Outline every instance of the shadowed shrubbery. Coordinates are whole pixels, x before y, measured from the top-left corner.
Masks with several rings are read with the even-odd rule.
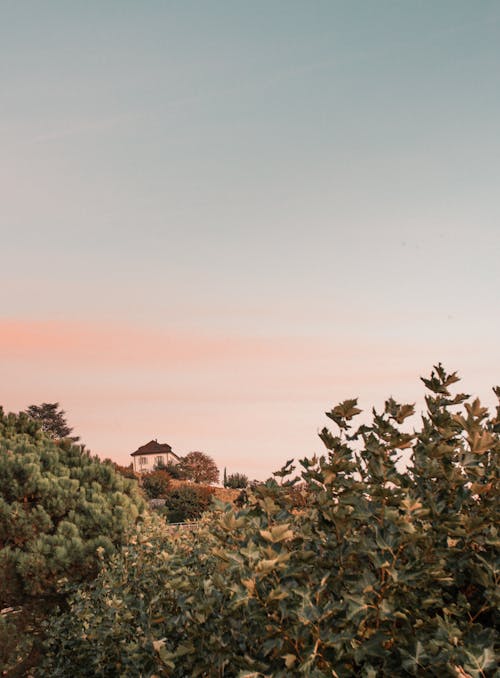
[[[233,489],[243,489],[247,487],[249,483],[248,477],[244,474],[240,473],[229,474],[225,479],[224,484],[225,487]]]
[[[144,491],[149,499],[165,498],[169,490],[171,479],[170,475],[164,469],[157,469],[145,475],[142,480],[142,486]]]
[[[172,523],[196,520],[201,517],[202,513],[208,509],[211,505],[215,490],[213,488],[205,486],[195,486],[185,484],[174,488],[166,494],[165,507],[169,522]]]
[[[0,661],[7,666],[9,655],[16,657],[29,650],[31,640],[40,631],[40,621],[56,602],[61,602],[68,584],[82,581],[97,574],[99,559],[110,555],[128,540],[135,527],[136,520],[144,505],[135,482],[124,478],[115,471],[111,463],[103,463],[70,440],[54,440],[41,430],[41,425],[23,413],[5,415],[0,407],[0,610]],[[29,632],[23,638],[24,628]]]
[[[155,522],[104,569],[95,582],[75,595],[69,612],[55,623],[47,658],[47,670],[54,676],[78,675],[245,676],[326,676],[355,677],[432,676],[483,677],[495,675],[499,635],[499,443],[500,409],[491,417],[479,401],[449,391],[457,378],[438,366],[428,380],[427,411],[415,432],[404,424],[415,408],[388,399],[382,412],[373,412],[372,422],[352,430],[352,420],[360,411],[355,400],[347,400],[326,413],[339,430],[335,433],[322,429],[320,436],[328,451],[324,456],[300,460],[300,477],[295,477],[291,461],[275,476],[280,483],[266,483],[247,490],[247,502],[238,510],[225,505],[214,519],[205,517],[197,530],[172,534]],[[404,472],[396,465],[403,449],[409,453],[410,464]]]

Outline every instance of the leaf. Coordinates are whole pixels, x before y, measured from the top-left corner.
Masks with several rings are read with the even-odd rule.
[[[362,412],[362,410],[356,407],[357,403],[357,398],[353,399],[348,399],[333,408],[330,412],[324,413],[337,424],[342,429],[347,429],[351,427],[344,422],[351,420],[353,417]]]
[[[241,579],[242,583],[245,587],[251,596],[253,594],[255,590],[256,583],[254,579]]]
[[[480,419],[484,418],[488,413],[488,407],[482,407],[479,398],[476,398],[472,404],[465,403],[465,408],[470,415],[475,418]]]
[[[297,660],[297,656],[294,654],[289,653],[282,656],[282,657],[285,661],[285,665],[287,669],[289,669],[293,667]]]
[[[420,675],[421,673],[420,669],[425,667],[424,666],[423,662],[428,659],[425,649],[421,642],[417,641],[414,651],[411,653],[401,648],[402,660],[402,667],[414,675]]]
[[[268,574],[270,572],[277,566],[279,562],[278,557],[273,559],[263,559],[258,562],[256,568],[256,572],[262,575]]]
[[[166,640],[164,637],[163,639],[157,640],[153,640],[152,642],[153,648],[156,652],[160,652],[160,650],[164,647]]]
[[[267,541],[274,543],[278,543],[285,540],[292,539],[294,535],[293,531],[288,529],[290,524],[273,525],[270,530],[260,530],[261,536]]]
[[[492,647],[488,647],[484,648],[477,648],[478,655],[469,650],[465,650],[465,653],[468,659],[465,663],[464,668],[471,673],[474,678],[477,676],[483,676],[485,671],[497,667],[497,655]]]
[[[402,424],[405,419],[415,414],[415,404],[404,404],[406,405],[401,405],[399,409],[394,417],[398,424]]]
[[[471,448],[471,451],[475,454],[481,455],[490,450],[492,446],[496,444],[496,440],[495,437],[485,430],[480,433],[476,431],[471,435],[466,438],[469,443]]]

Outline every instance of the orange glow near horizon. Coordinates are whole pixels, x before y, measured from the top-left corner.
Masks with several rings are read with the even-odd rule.
[[[430,347],[424,344],[409,346],[391,342],[372,342],[364,345],[345,339],[282,337],[204,336],[194,333],[139,329],[121,324],[4,320],[0,322],[0,360],[5,391],[2,404],[6,409],[21,410],[33,403],[58,401],[66,409],[69,422],[87,445],[101,456],[127,464],[130,452],[154,437],[172,445],[181,455],[198,448],[213,455],[219,466],[258,477],[266,477],[287,459],[322,451],[316,433],[326,423],[322,413],[341,400],[359,395],[362,408],[369,411],[372,405],[381,406],[388,395],[413,403],[423,392],[417,376],[428,373],[436,360]],[[475,356],[473,367],[478,389],[489,380],[486,356]],[[447,353],[447,366],[472,366],[465,349]]]

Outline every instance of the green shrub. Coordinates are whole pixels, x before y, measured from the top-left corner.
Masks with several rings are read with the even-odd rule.
[[[133,464],[131,463],[126,466],[121,465],[111,460],[106,459],[105,462],[111,463],[114,468],[116,472],[122,475],[126,478],[131,479],[136,481],[138,480],[138,476],[133,469]]]
[[[247,502],[239,511],[227,505],[214,519],[204,519],[197,530],[162,536],[155,526],[140,542],[125,549],[89,588],[76,593],[69,613],[57,621],[48,650],[47,669],[54,676],[77,675],[248,676],[327,676],[352,677],[434,676],[483,677],[496,675],[499,638],[499,498],[500,406],[492,417],[478,401],[461,394],[452,397],[448,388],[458,379],[438,366],[428,381],[427,411],[418,430],[412,432],[404,423],[415,409],[388,399],[382,413],[374,411],[371,423],[352,430],[351,421],[359,412],[356,400],[346,400],[327,413],[339,429],[336,435],[324,428],[320,433],[328,454],[300,461],[300,478],[294,478],[291,461],[274,476],[279,480],[247,489]],[[397,464],[402,450],[410,451],[411,461],[405,472]],[[307,501],[297,501],[297,490]]]
[[[245,474],[239,473],[229,474],[225,480],[225,487],[233,489],[243,489],[247,487],[249,483],[248,478]]]
[[[143,477],[142,484],[144,491],[149,499],[157,499],[166,497],[170,486],[171,477],[165,470],[159,469],[151,472]]]
[[[155,466],[155,470],[163,470],[167,472],[171,478],[178,480],[185,480],[186,477],[182,469],[182,465],[180,463],[176,463],[169,461],[166,465],[163,461]]]
[[[214,493],[214,489],[206,486],[200,486],[181,485],[172,489],[166,496],[165,506],[168,512],[168,520],[172,523],[196,520],[210,507]]]

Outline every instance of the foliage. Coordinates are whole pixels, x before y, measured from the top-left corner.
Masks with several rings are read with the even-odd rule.
[[[244,474],[240,473],[235,473],[227,476],[225,482],[224,486],[228,488],[237,489],[243,489],[247,487],[249,483],[248,477]]]
[[[167,495],[170,485],[171,477],[165,470],[159,469],[151,472],[143,476],[142,485],[147,497],[151,499],[163,498]]]
[[[165,506],[168,512],[168,520],[172,523],[196,520],[210,507],[214,493],[214,489],[206,486],[200,486],[181,485],[172,489],[166,496]]]
[[[30,405],[25,412],[30,417],[39,423],[43,432],[54,439],[69,438],[73,430],[67,423],[64,410],[59,408],[59,402],[54,403],[43,403],[40,405]],[[74,442],[79,441],[79,436],[75,436],[70,438]]]
[[[215,462],[210,456],[202,452],[196,451],[189,453],[179,461],[180,470],[186,479],[194,481],[196,483],[217,483],[219,479],[219,471]]]
[[[139,478],[133,469],[133,465],[131,462],[128,466],[124,466],[110,460],[104,460],[110,462],[113,466],[116,472],[129,479],[136,480]]]
[[[162,461],[155,465],[154,470],[163,470],[167,472],[172,479],[181,480],[185,480],[186,478],[183,472],[181,464],[170,461],[166,464]]]
[[[53,676],[79,675],[218,676],[309,676],[366,677],[412,675],[484,678],[496,674],[499,639],[499,498],[500,406],[492,417],[480,403],[462,394],[452,396],[448,388],[458,379],[438,366],[425,384],[430,390],[420,429],[411,432],[405,422],[415,409],[388,399],[382,412],[373,411],[372,421],[352,431],[352,420],[359,412],[356,400],[346,400],[327,413],[340,430],[334,434],[325,428],[320,433],[327,455],[301,460],[300,482],[293,477],[294,467],[290,461],[274,476],[279,480],[247,489],[247,502],[240,510],[225,505],[215,519],[204,518],[198,530],[164,535],[154,525],[101,572],[89,588],[77,592],[69,612],[56,622],[48,650],[47,669]],[[401,450],[409,450],[412,459],[406,473],[397,468]],[[308,499],[298,508],[297,491]]]
[[[75,674],[82,677],[130,675],[135,676],[152,676],[159,664],[157,652],[182,643],[184,633],[182,625],[178,630],[175,618],[179,596],[189,605],[190,582],[184,579],[184,572],[191,573],[192,589],[197,590],[199,580],[211,576],[212,565],[211,554],[217,542],[207,530],[207,542],[194,550],[192,544],[196,534],[189,531],[173,531],[151,513],[138,528],[137,535],[109,564],[104,564],[97,580],[75,593],[69,613],[51,620],[44,675],[60,678]],[[157,633],[167,633],[168,645],[164,647],[163,637]],[[160,666],[160,675],[167,675]],[[197,623],[203,623],[200,616]]]
[[[124,543],[142,507],[142,502],[135,483],[117,474],[111,464],[106,464],[91,456],[69,440],[54,441],[45,434],[37,422],[23,413],[4,415],[0,407],[0,602],[2,606],[11,605],[26,594],[35,595],[52,593],[61,589],[64,580],[78,581],[95,572],[97,561],[96,551],[100,548],[106,553],[111,553],[116,546]]]

